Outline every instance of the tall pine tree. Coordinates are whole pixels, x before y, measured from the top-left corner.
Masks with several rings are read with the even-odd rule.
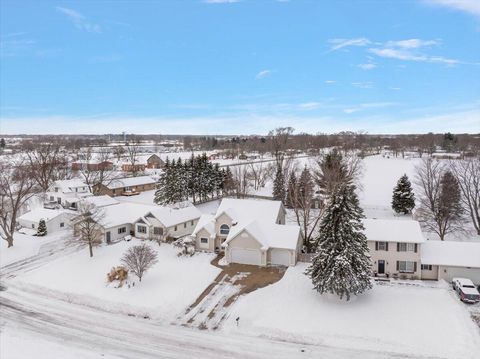
[[[285,181],[284,174],[281,166],[277,164],[277,168],[273,185],[273,196],[274,200],[282,201],[282,203],[284,203],[286,198],[286,194]]]
[[[44,219],[40,219],[39,224],[37,230],[37,236],[43,236],[47,235],[47,228],[46,223]]]
[[[357,295],[372,288],[370,277],[371,263],[366,237],[363,232],[364,228],[362,222],[363,212],[359,205],[358,197],[355,193],[355,186],[347,184],[339,187],[332,195],[320,225],[317,253],[313,259],[311,266],[307,268],[306,274],[311,278],[314,288],[321,293],[329,292],[338,295],[342,300],[345,296],[348,301],[352,295]]]
[[[297,180],[295,170],[292,170],[290,174],[290,175],[288,183],[286,197],[286,201],[285,205],[290,208],[295,208],[296,204]]]
[[[392,202],[392,208],[396,213],[400,213],[407,214],[411,212],[415,206],[415,197],[412,188],[411,183],[406,174],[404,174],[398,181],[393,191]]]

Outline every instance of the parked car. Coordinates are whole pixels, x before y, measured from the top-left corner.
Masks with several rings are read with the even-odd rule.
[[[462,278],[453,278],[452,283],[453,288],[458,294],[463,302],[469,303],[473,303],[480,302],[480,294],[473,283],[470,279]]]

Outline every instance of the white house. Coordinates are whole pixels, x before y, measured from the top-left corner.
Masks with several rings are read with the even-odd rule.
[[[202,215],[193,233],[196,249],[206,251],[224,251],[226,263],[237,263],[263,266],[270,265],[281,265],[292,266],[296,264],[298,254],[302,245],[302,236],[299,226],[285,225],[285,209],[280,201],[270,201],[239,199],[223,199],[215,215]]]
[[[397,276],[406,278],[417,279],[421,279],[421,249],[425,239],[422,233],[419,222],[413,220],[385,219],[364,219],[363,222],[372,263],[372,271],[374,275],[383,276]]]
[[[48,201],[53,203],[54,202],[66,208],[72,209],[76,209],[78,201],[85,197],[92,196],[89,186],[80,179],[71,179],[69,180],[57,180],[51,185],[46,193]]]
[[[421,269],[422,279],[430,279],[439,280],[443,279],[449,282],[455,277],[463,277],[471,279],[475,284],[480,285],[480,243],[474,242],[443,241],[437,240],[428,240],[422,245],[421,260]]]
[[[39,223],[41,219],[45,220],[47,229],[47,234],[49,234],[62,230],[66,229],[68,227],[68,223],[72,215],[71,213],[68,213],[62,210],[57,210],[41,208],[37,208],[20,216],[17,220],[20,225],[25,228],[31,229],[36,231],[38,229]]]
[[[164,207],[125,202],[117,204],[106,206],[101,209],[103,216],[100,222],[103,230],[105,242],[110,243],[123,238],[128,235],[133,235],[138,238],[161,240],[165,240],[170,237],[177,238],[191,234],[201,215],[200,211],[194,207],[189,207],[178,209],[172,209]]]

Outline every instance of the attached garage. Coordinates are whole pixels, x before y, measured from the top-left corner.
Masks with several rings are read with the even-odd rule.
[[[259,250],[252,249],[232,248],[231,251],[231,262],[234,263],[246,264],[255,265],[261,265],[261,251]]]
[[[453,278],[459,277],[466,278],[470,279],[474,284],[480,285],[480,268],[455,267],[449,266],[450,267],[444,266],[439,266],[439,279],[443,279],[447,281],[447,282],[451,282]]]
[[[289,266],[290,264],[291,250],[286,249],[282,249],[272,248],[269,251],[270,264],[275,265],[282,265]]]

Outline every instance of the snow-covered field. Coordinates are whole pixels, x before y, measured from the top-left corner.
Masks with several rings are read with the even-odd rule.
[[[239,331],[304,343],[329,345],[353,348],[378,350],[412,354],[416,357],[423,356],[433,356],[443,358],[476,358],[480,350],[480,331],[473,323],[464,304],[460,303],[450,288],[400,285],[375,285],[373,290],[349,302],[342,301],[313,291],[311,281],[303,274],[306,264],[299,264],[295,267],[289,268],[281,281],[243,297],[236,303],[227,321],[225,330],[231,332]],[[239,327],[235,321],[236,317],[240,317]]]
[[[13,280],[12,284],[20,287],[25,286],[42,291],[51,291],[51,295],[72,301],[107,310],[144,315],[163,320],[171,320],[193,302],[218,274],[221,270],[209,264],[214,255],[199,253],[191,257],[177,257],[177,250],[169,244],[151,244],[158,254],[158,263],[146,273],[140,284],[135,276],[130,277],[137,282],[134,287],[115,288],[107,283],[106,276],[112,267],[120,264],[120,259],[127,248],[140,242],[136,239],[94,249],[94,257],[90,259],[87,248],[56,260]]]

